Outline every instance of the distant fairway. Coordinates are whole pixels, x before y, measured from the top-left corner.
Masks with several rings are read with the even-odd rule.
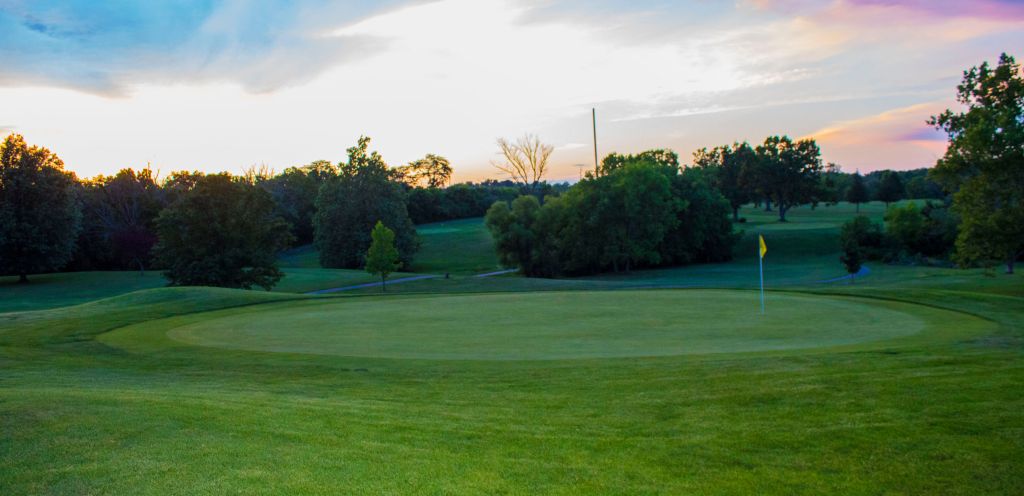
[[[984,327],[984,322],[964,315],[913,305],[866,299],[794,294],[770,294],[771,313],[760,316],[756,291],[651,291],[577,292],[469,295],[389,299],[350,299],[269,305],[241,312],[233,310],[209,314],[197,322],[163,328],[172,339],[189,344],[221,348],[379,358],[486,360],[539,360],[680,355],[823,348],[873,342],[913,335],[937,326],[940,321],[964,329]],[[120,332],[127,336],[135,332],[130,328]]]

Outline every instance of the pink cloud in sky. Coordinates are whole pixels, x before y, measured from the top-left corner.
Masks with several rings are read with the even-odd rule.
[[[892,7],[915,11],[936,17],[975,17],[1005,20],[1024,20],[1024,2],[1017,0],[845,0],[849,4],[857,6],[884,7]]]
[[[887,9],[921,13],[938,18],[962,18],[966,17],[989,18],[1003,20],[1024,20],[1024,2],[1017,0],[835,0],[831,2],[822,2],[818,0],[746,0],[743,4],[761,10],[774,10],[786,13],[807,15],[819,10],[833,10],[849,8]]]
[[[937,101],[894,109],[863,118],[838,123],[819,130],[805,137],[816,139],[821,146],[825,160],[838,163],[847,171],[859,170],[864,173],[884,169],[909,169],[933,166],[936,160],[942,156],[947,146],[946,136],[928,125],[926,121],[930,116],[938,114],[950,106],[949,101]]]

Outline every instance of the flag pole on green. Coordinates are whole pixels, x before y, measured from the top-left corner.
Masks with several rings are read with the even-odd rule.
[[[760,285],[761,289],[761,313],[764,314],[765,312],[764,279],[763,268],[763,258],[767,251],[767,248],[763,236],[759,234],[759,245],[758,249],[759,253]]]

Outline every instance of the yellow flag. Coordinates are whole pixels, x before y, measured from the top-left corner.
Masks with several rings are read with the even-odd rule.
[[[767,248],[764,239],[762,235],[759,235],[760,255],[762,259],[767,251]]]

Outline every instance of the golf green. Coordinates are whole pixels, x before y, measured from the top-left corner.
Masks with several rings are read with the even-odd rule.
[[[750,352],[834,347],[902,338],[927,331],[938,324],[960,326],[978,319],[962,314],[891,301],[791,293],[769,293],[767,314],[761,316],[757,291],[702,290],[639,290],[635,291],[486,294],[425,297],[351,298],[268,304],[243,311],[231,310],[207,314],[200,321],[168,323],[167,335],[175,341],[202,346],[244,350],[387,358],[479,360],[535,360]]]

